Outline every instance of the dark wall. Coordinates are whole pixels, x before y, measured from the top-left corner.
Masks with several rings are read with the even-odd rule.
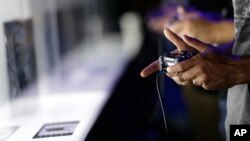
[[[102,5],[103,8],[102,9],[103,12],[101,12],[104,19],[104,23],[105,31],[119,31],[119,17],[126,12],[130,11],[135,12],[139,14],[143,17],[148,11],[156,7],[160,4],[161,0],[104,0],[101,5]]]

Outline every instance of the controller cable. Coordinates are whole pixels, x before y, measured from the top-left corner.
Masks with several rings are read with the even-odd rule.
[[[161,109],[163,117],[164,125],[168,141],[170,141],[168,128],[167,123],[165,111],[163,101],[163,97],[160,92],[159,83],[159,77],[160,73],[161,72],[157,73],[156,78],[156,86],[159,99]]]

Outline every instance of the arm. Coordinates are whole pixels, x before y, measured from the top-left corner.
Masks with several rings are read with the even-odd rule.
[[[179,50],[191,50],[191,48],[199,52],[197,55],[190,59],[179,63],[173,66],[167,68],[167,76],[171,77],[177,84],[184,85],[195,84],[193,85],[201,86],[205,89],[212,90],[224,88],[228,88],[239,84],[246,83],[250,82],[250,74],[249,76],[250,68],[250,56],[233,56],[229,54],[219,47],[214,47],[211,45],[202,42],[194,38],[186,36],[182,39],[175,34],[169,30],[165,30],[166,37],[176,45]],[[147,67],[141,72],[141,76],[146,77],[159,69],[158,61],[155,61]],[[230,49],[232,46],[227,47]]]
[[[212,28],[211,32],[215,33],[213,34],[214,40],[213,38],[215,44],[216,43],[228,43],[226,42],[230,41],[234,39],[234,22],[231,20],[220,20],[222,21],[213,22],[212,24]]]
[[[213,47],[212,45],[206,44],[194,38],[189,37],[184,35],[184,40],[189,46],[193,47],[201,53],[198,54],[190,59],[177,64],[173,66],[167,68],[168,73],[171,74],[170,77],[176,77],[172,74],[181,73],[181,79],[175,81],[178,83],[184,81],[192,81],[194,85],[201,86],[205,89],[210,90],[214,90],[224,88],[228,88],[239,84],[246,83],[250,82],[250,78],[248,74],[250,70],[249,64],[250,62],[250,56],[233,56],[226,53],[219,48]]]
[[[178,13],[179,20],[178,20],[174,23],[169,25],[168,27],[174,32],[180,36],[187,35],[194,37],[207,43],[214,44],[214,43],[219,44],[223,44],[233,40],[234,36],[234,24],[233,20],[227,20],[223,19],[217,20],[213,20],[209,14],[203,13],[199,11],[188,12],[182,7],[178,7],[177,11]]]

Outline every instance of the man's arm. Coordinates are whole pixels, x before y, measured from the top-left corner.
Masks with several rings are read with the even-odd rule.
[[[214,43],[218,43],[223,44],[228,42],[234,39],[234,24],[233,20],[222,20],[218,21],[212,23],[212,28],[211,32],[213,32],[214,42]]]
[[[219,44],[223,44],[233,40],[234,36],[234,24],[233,20],[219,19],[221,20],[214,20],[209,17],[209,14],[200,12],[201,11],[194,11],[190,12],[186,11],[183,7],[178,7],[177,11],[179,19],[175,22],[172,24],[168,26],[171,30],[180,36],[187,35],[194,37],[207,43],[214,44],[214,43]]]

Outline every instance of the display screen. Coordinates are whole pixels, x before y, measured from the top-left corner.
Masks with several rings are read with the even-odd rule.
[[[34,48],[33,33],[33,28],[32,21],[30,20],[23,20],[21,21],[16,21],[8,22],[4,24],[4,28],[6,43],[5,43],[7,55],[8,72],[9,84],[9,95],[10,99],[13,99],[22,95],[23,95],[23,91],[31,85],[37,78],[36,64],[36,60]]]

